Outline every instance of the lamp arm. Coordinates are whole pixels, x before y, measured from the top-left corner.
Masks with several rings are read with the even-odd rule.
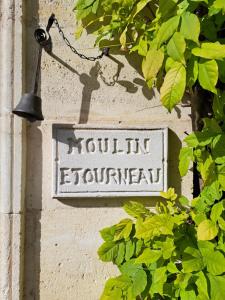
[[[41,66],[42,49],[43,48],[40,44],[39,46],[38,53],[38,57],[36,69],[35,75],[34,84],[32,92],[35,94],[37,94],[38,90],[38,86],[40,74]]]
[[[35,30],[34,35],[35,38],[39,45],[38,53],[38,57],[36,69],[35,76],[34,84],[32,92],[35,94],[37,94],[38,90],[38,86],[40,74],[41,66],[42,49],[45,48],[46,51],[49,52],[51,51],[51,39],[49,35],[48,34],[53,24],[55,19],[55,15],[53,13],[49,18],[48,23],[46,27],[46,33],[43,29],[39,28]]]
[[[46,29],[47,32],[49,32],[55,20],[55,14],[52,13],[50,17],[49,18],[48,23]]]

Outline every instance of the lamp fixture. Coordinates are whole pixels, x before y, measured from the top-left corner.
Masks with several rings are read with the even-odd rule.
[[[39,45],[37,63],[33,87],[32,91],[23,95],[22,96],[19,102],[15,108],[12,112],[16,115],[24,118],[31,122],[44,120],[42,112],[42,102],[41,98],[37,95],[38,93],[38,85],[40,73],[41,65],[41,59],[43,47],[47,53],[51,53],[52,49],[52,41],[49,32],[53,24],[56,26],[65,43],[71,50],[74,54],[78,55],[81,59],[85,59],[90,61],[94,61],[100,59],[104,56],[109,56],[109,48],[103,48],[101,54],[95,57],[88,57],[83,54],[78,52],[71,44],[65,35],[60,26],[57,19],[56,19],[54,14],[52,14],[49,19],[45,30],[41,28],[37,28],[34,32],[35,39]]]

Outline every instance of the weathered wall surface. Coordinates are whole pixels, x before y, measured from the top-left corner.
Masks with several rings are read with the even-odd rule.
[[[98,231],[105,226],[109,226],[126,216],[121,207],[124,199],[82,199],[60,200],[52,199],[52,123],[61,123],[109,125],[119,127],[128,126],[145,126],[149,127],[166,126],[170,127],[169,138],[169,186],[173,186],[187,196],[191,194],[191,175],[181,182],[178,171],[178,157],[181,141],[185,135],[184,131],[191,132],[190,108],[180,107],[171,114],[161,107],[157,93],[148,90],[141,75],[136,69],[140,64],[136,55],[127,58],[125,54],[112,53],[110,57],[105,57],[101,60],[96,62],[89,62],[74,55],[63,43],[55,27],[51,30],[54,57],[44,53],[42,63],[42,71],[40,81],[40,93],[43,103],[44,122],[28,124],[27,129],[26,209],[25,230],[25,262],[24,299],[59,300],[65,299],[90,300],[98,299],[106,279],[117,272],[112,265],[99,262],[96,253],[101,241]],[[54,12],[68,37],[80,51],[87,55],[97,55],[98,49],[92,49],[93,39],[89,36],[75,42],[74,37],[75,24],[73,11],[74,1],[57,1],[37,0],[26,2],[24,13],[25,30],[24,49],[26,53],[26,72],[25,85],[27,92],[31,88],[37,50],[37,46],[33,38],[33,32],[38,24],[46,24],[50,14]],[[154,205],[155,199],[150,197],[142,199],[150,206]]]
[[[24,233],[23,227],[24,215],[24,194],[25,160],[25,127],[20,119],[14,119],[12,113],[12,108],[22,93],[23,85],[23,75],[22,77],[23,64],[22,21],[22,1],[18,0],[1,0],[0,3],[0,300],[20,299],[23,289],[22,283],[23,281],[23,255]]]

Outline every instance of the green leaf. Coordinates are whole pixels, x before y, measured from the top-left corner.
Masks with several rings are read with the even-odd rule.
[[[218,203],[214,205],[213,206],[212,208],[210,217],[213,222],[216,222],[218,220],[222,213],[224,209],[222,200],[221,202]]]
[[[215,246],[217,246],[213,243],[215,242],[207,241],[198,241],[198,247],[203,257],[204,256],[208,255],[209,252],[213,252],[215,250]]]
[[[147,82],[149,87],[151,88],[157,75],[159,71],[162,66],[164,58],[164,54],[163,51],[159,50],[151,49],[147,52],[146,58],[143,59],[142,66],[143,76],[144,74],[145,79]]]
[[[133,283],[132,290],[132,294],[135,298],[136,297],[142,293],[144,291],[147,284],[147,276],[144,270],[140,270],[140,269],[133,275],[132,279]]]
[[[199,168],[198,168],[200,172],[202,178],[205,184],[209,184],[214,180],[216,179],[216,170],[215,163],[210,154],[205,160],[203,163],[199,163]]]
[[[134,264],[134,260],[130,260],[130,261],[125,263],[120,267],[120,271],[121,271],[123,275],[129,276],[130,280],[131,278],[132,286],[132,293],[133,297],[136,297],[141,294],[144,290],[147,284],[147,276],[141,265],[139,263],[138,265]]]
[[[192,55],[187,65],[187,86],[191,88],[195,83],[198,77],[198,59],[193,56]]]
[[[128,219],[124,219],[119,222],[119,223],[115,225],[116,228],[114,237],[114,241],[117,241],[121,239],[127,239],[130,235],[132,228],[132,224],[133,226],[132,220]]]
[[[190,202],[189,202],[188,198],[184,197],[186,196],[180,196],[182,197],[178,197],[180,198],[178,199],[180,204],[183,206],[190,206]]]
[[[212,134],[213,135],[221,134],[222,132],[221,128],[218,123],[214,118],[205,118],[203,119],[204,125],[203,131],[206,132],[208,132]]]
[[[166,259],[164,260],[171,258],[172,255],[175,249],[174,242],[173,238],[171,238],[167,237],[165,241],[161,242],[163,241],[156,241],[155,244],[156,247],[159,248],[162,253],[163,259]]]
[[[219,227],[224,231],[225,231],[225,221],[221,216],[218,220]]]
[[[179,271],[175,264],[176,263],[170,262],[167,264],[167,269],[171,274],[175,274],[180,272]]]
[[[132,285],[131,281],[129,277],[125,275],[123,275],[113,278],[108,279],[105,285],[104,290],[100,298],[100,300],[121,300],[124,298],[122,294],[123,293],[129,289]]]
[[[75,6],[75,9],[78,10],[84,9],[92,5],[93,5],[93,3],[97,0],[78,0]]]
[[[188,274],[183,273],[179,273],[177,276],[176,280],[174,281],[174,285],[179,287],[179,289],[185,290],[187,287],[189,283],[189,281],[192,275],[187,273]]]
[[[196,299],[196,295],[194,291],[192,290],[181,290],[180,295],[180,299],[183,300],[194,300]]]
[[[102,244],[98,250],[98,254],[100,259],[105,262],[113,261],[116,257],[118,253],[118,244],[117,244],[113,242],[106,242]]]
[[[178,104],[181,100],[184,94],[186,83],[186,72],[185,68],[182,64],[177,62],[172,67],[165,76],[163,84],[160,90],[161,100],[163,105],[171,112],[174,106]]]
[[[177,32],[175,32],[173,36],[170,40],[167,46],[167,52],[169,56],[173,58],[173,60],[178,61],[182,63],[185,63],[184,57],[184,53],[186,48],[186,44],[184,38],[181,33]]]
[[[203,272],[200,272],[196,274],[198,277],[198,279],[196,281],[196,285],[198,289],[198,293],[199,295],[197,299],[200,300],[211,300],[209,299],[208,290],[208,285],[207,280]]]
[[[200,23],[198,18],[196,15],[189,12],[187,12],[182,15],[182,19],[180,31],[182,35],[183,35],[185,39],[191,40],[197,43],[198,43],[199,36],[200,32]]]
[[[206,213],[197,213],[193,218],[194,221],[196,225],[198,225],[203,221],[207,219],[206,215],[204,214]],[[205,206],[204,207],[205,209]],[[203,210],[204,212],[204,209]]]
[[[174,221],[173,217],[168,214],[159,214],[161,215],[156,215],[152,217],[148,217],[145,221],[143,221],[139,219],[136,224],[136,237],[139,239],[150,239],[155,236],[164,235],[169,235],[173,234],[172,230],[174,225]]]
[[[143,252],[135,261],[135,263],[140,264],[144,263],[146,264],[150,264],[156,262],[162,255],[162,251],[160,250],[152,250],[148,248],[146,248]]]
[[[160,196],[166,199],[173,201],[177,199],[177,194],[175,193],[175,189],[173,188],[169,188],[167,192],[160,192]]]
[[[139,256],[140,252],[141,254],[142,248],[144,244],[143,240],[140,239],[136,241],[135,255],[138,256]]]
[[[179,25],[180,20],[180,16],[176,16],[169,19],[169,20],[163,23],[162,24],[159,28],[159,30],[157,34],[156,39],[157,48],[159,49],[163,43],[167,41],[174,33],[177,29]]]
[[[151,212],[146,208],[145,207],[142,203],[133,201],[130,201],[123,206],[123,207],[126,212],[126,213],[135,218],[143,218],[151,215]]]
[[[204,261],[207,267],[207,270],[210,274],[215,275],[220,275],[224,273],[225,271],[225,258],[223,254],[221,252],[217,251],[212,251],[208,250],[207,254],[204,255]]]
[[[210,283],[210,299],[213,300],[220,300],[224,299],[225,293],[225,277],[223,276],[214,276],[210,274],[206,275],[208,276]]]
[[[99,4],[99,0],[78,0],[76,4],[74,9],[76,10],[76,16],[78,20],[86,18],[90,13],[96,13]]]
[[[191,203],[191,206],[196,209],[196,214],[194,214],[193,219],[196,224],[197,225],[198,225],[207,218],[205,212],[209,211],[208,210],[208,205],[204,200],[204,199],[201,195],[198,197],[193,199]]]
[[[204,221],[200,223],[197,230],[197,234],[198,240],[211,240],[215,238],[217,236],[218,232],[218,228],[216,224],[210,220],[204,220]]]
[[[129,22],[134,19],[134,18],[140,11],[144,9],[144,8],[148,3],[152,1],[153,0],[142,0],[138,1],[136,5],[134,7],[129,18]]]
[[[132,48],[130,51],[130,53],[137,50],[139,55],[146,57],[148,50],[148,44],[147,40],[141,39],[140,38],[138,45],[137,45],[133,47]]]
[[[193,153],[193,149],[188,147],[185,147],[180,150],[179,159],[179,168],[180,174],[181,176],[185,176],[187,174],[191,160],[192,162],[194,158]]]
[[[218,181],[216,180],[209,185],[204,187],[201,193],[201,197],[203,200],[207,205],[210,205],[214,204],[215,201],[220,199],[221,198],[221,194],[220,185]]]
[[[126,27],[120,36],[119,40],[121,44],[125,49],[126,46],[126,36],[128,28]]]
[[[116,228],[115,226],[111,226],[113,227],[108,227],[101,230],[100,232],[101,236],[104,241],[113,241]]]
[[[224,233],[223,228],[219,235],[218,238],[219,236],[218,241],[218,246],[216,247],[218,251],[219,250],[223,252],[221,253],[225,253],[225,231]],[[220,222],[220,219],[223,219],[221,218],[217,221]]]
[[[124,242],[120,242],[122,243],[119,243],[117,257],[116,255],[115,262],[117,265],[123,264],[121,263],[124,261],[125,251],[125,246]]]
[[[215,60],[213,60],[207,61],[202,59],[199,62],[199,73],[198,78],[201,86],[205,89],[217,94],[216,86],[218,79],[218,68],[217,64]]]
[[[173,66],[176,62],[170,57],[168,57],[166,61],[165,68],[166,72],[168,72]]]
[[[212,142],[212,156],[216,163],[221,164],[225,163],[225,153],[224,149],[225,141],[225,134],[220,134],[214,138]]]
[[[218,179],[218,180],[223,190],[225,191],[225,165],[220,165],[217,167]]]
[[[127,243],[126,241],[126,245],[125,260],[127,261],[134,255],[135,249],[135,242],[131,240],[130,239]]]
[[[182,2],[177,5],[178,9],[177,11],[177,15],[183,15],[186,10],[188,9],[189,5],[189,4],[188,0],[183,0]]]
[[[187,143],[188,147],[206,146],[212,142],[214,136],[211,133],[207,132],[194,132],[190,134],[183,140]]]
[[[192,247],[187,247],[184,252],[182,265],[185,273],[190,273],[196,271],[200,271],[202,270],[204,266],[201,253],[200,252],[200,251]]]
[[[167,17],[166,16],[171,14],[172,11],[176,8],[178,0],[160,0],[158,1],[159,3],[159,8],[157,13],[158,13],[161,18]]]
[[[122,290],[116,287],[113,287],[113,289],[108,291],[107,289],[104,291],[100,298],[100,300],[112,300],[114,299],[119,300],[123,300]]]
[[[97,0],[93,3],[92,8],[92,13],[95,14],[97,13],[98,8],[99,4],[99,0]]]
[[[225,13],[225,4],[224,0],[215,0],[212,6],[213,10],[214,9],[222,10],[223,13]]]
[[[150,289],[150,295],[153,296],[155,294],[159,294],[163,296],[163,287],[167,279],[167,274],[166,276],[167,270],[167,268],[165,267],[160,267],[155,270],[152,275],[152,283]]]
[[[77,20],[80,20],[86,18],[90,13],[91,15],[92,10],[92,6],[90,6],[84,9],[78,10],[77,11],[76,16]]]
[[[225,58],[225,45],[223,45],[218,42],[212,43],[208,43],[206,42],[201,44],[201,48],[193,48],[192,50],[192,54],[199,57],[207,59],[221,59]]]

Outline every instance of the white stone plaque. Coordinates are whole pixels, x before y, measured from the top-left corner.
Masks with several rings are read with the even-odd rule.
[[[53,131],[54,155],[53,159],[54,163],[54,189],[53,193],[55,198],[82,197],[92,197],[141,196],[159,195],[160,191],[167,191],[167,162],[168,128],[147,129],[135,128],[130,129],[104,128],[97,128],[75,127],[71,125],[53,125]]]

